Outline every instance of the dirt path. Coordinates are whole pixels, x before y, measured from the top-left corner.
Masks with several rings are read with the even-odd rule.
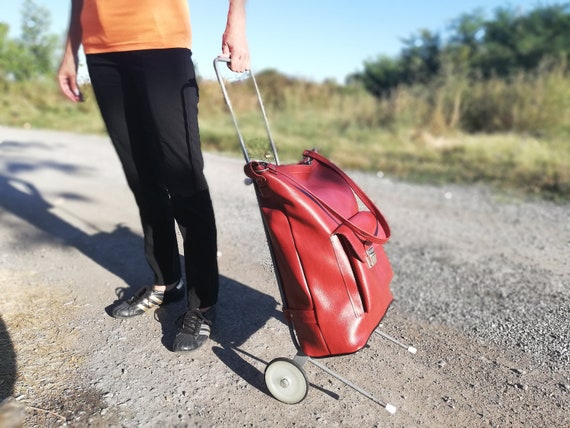
[[[141,426],[362,427],[570,426],[570,266],[570,207],[511,199],[480,188],[417,186],[359,173],[351,174],[385,212],[394,234],[386,248],[396,273],[392,286],[396,299],[380,329],[419,349],[415,356],[375,335],[369,347],[353,355],[320,361],[372,394],[398,407],[394,416],[311,364],[304,365],[311,385],[306,400],[295,406],[282,404],[268,394],[262,374],[268,362],[277,357],[291,357],[296,353],[285,324],[281,320],[279,298],[252,188],[244,186],[240,161],[209,155],[206,160],[218,221],[222,283],[218,325],[211,343],[199,352],[180,356],[169,351],[181,305],[165,307],[137,319],[117,321],[104,312],[121,291],[128,295],[151,278],[142,256],[137,213],[107,138],[0,127],[0,402],[0,426]]]

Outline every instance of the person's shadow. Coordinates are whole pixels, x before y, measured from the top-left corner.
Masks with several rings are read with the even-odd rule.
[[[139,283],[144,280],[140,270],[133,266],[145,262],[143,257],[138,258],[133,255],[132,248],[141,248],[142,238],[120,224],[110,233],[100,232],[93,235],[89,235],[56,215],[52,211],[53,206],[43,198],[40,192],[33,184],[13,176],[0,174],[0,211],[10,212],[45,234],[31,234],[29,228],[13,224],[9,226],[15,234],[21,236],[19,247],[27,248],[45,244],[46,235],[55,238],[55,245],[74,247],[98,264],[129,284]],[[12,396],[17,369],[17,362],[8,327],[0,317],[0,400]],[[72,165],[63,163],[41,163],[35,164],[18,162],[6,165],[6,169],[10,172],[28,171],[43,168],[53,169],[66,173],[75,173],[79,171]],[[79,194],[60,194],[59,196],[69,199],[88,201],[88,199]]]

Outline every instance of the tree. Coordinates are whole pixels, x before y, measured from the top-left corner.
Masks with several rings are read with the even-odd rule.
[[[483,10],[479,9],[474,12],[460,15],[457,19],[453,21],[449,28],[450,36],[444,50],[445,63],[451,66],[454,70],[462,75],[469,75],[472,70],[473,64],[477,62],[482,50],[482,43],[485,33],[485,19]]]
[[[509,78],[520,71],[532,71],[538,69],[545,59],[559,58],[570,53],[570,3],[557,5],[540,7],[524,15],[518,10],[510,8],[497,8],[493,19],[486,20],[481,10],[462,15],[451,24],[449,38],[443,42],[441,35],[425,29],[403,41],[404,45],[397,58],[379,57],[376,61],[364,63],[364,72],[349,76],[349,81],[361,81],[368,91],[379,98],[400,85],[425,84],[436,81],[442,73],[452,72],[468,78],[478,76],[485,78],[493,76]]]
[[[14,79],[14,72],[18,67],[18,60],[20,53],[18,45],[15,41],[8,38],[9,26],[4,23],[0,23],[0,80],[7,81],[5,80]]]
[[[364,66],[365,72],[361,73],[355,73],[348,77],[347,82],[351,84],[358,82],[362,84],[366,90],[376,97],[379,98],[385,95],[389,95],[390,91],[403,83],[403,74],[398,61],[392,58],[385,56],[381,56],[375,61],[365,62]]]
[[[441,60],[440,56],[442,47],[440,33],[434,33],[426,29],[422,29],[419,33],[409,38],[404,40],[405,47],[402,50],[400,56],[401,70],[404,75],[402,80],[409,84],[416,83],[426,83],[432,79],[439,72],[441,64]]]
[[[543,59],[550,57],[557,57],[570,52],[570,4],[538,8],[523,16],[515,10],[506,8],[499,8],[496,12],[495,19],[486,23],[483,44],[484,52],[474,66],[488,76],[492,74],[505,77],[510,76],[521,70],[530,71],[538,68]]]
[[[25,0],[22,12],[22,35],[20,43],[24,54],[22,63],[21,76],[28,79],[53,73],[54,69],[54,54],[57,48],[58,40],[57,36],[51,35],[48,33],[51,22],[49,10],[36,4],[33,0]]]
[[[22,11],[21,37],[17,39],[9,39],[7,35],[9,28],[7,24],[0,22],[0,77],[4,79],[27,80],[53,74],[55,69],[55,53],[59,44],[57,36],[49,34],[50,20],[51,20],[49,10],[36,4],[33,0],[25,0]]]

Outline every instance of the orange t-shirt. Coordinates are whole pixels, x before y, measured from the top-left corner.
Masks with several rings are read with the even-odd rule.
[[[151,49],[178,48],[191,48],[191,33],[189,8],[187,0],[84,0],[81,15],[81,23],[83,32],[82,39],[85,54]]]

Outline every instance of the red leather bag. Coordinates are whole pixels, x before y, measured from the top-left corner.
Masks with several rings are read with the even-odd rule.
[[[308,357],[319,357],[353,353],[363,348],[385,314],[393,298],[389,286],[393,273],[383,247],[390,236],[389,226],[378,208],[347,174],[327,159],[314,151],[304,151],[304,161],[297,164],[281,165],[252,161],[245,165],[245,174],[254,180],[262,213],[268,232],[284,301],[284,314],[292,324],[301,349]]]

